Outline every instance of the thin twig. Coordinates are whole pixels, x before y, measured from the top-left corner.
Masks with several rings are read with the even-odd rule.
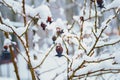
[[[39,68],[37,67],[41,67],[41,66],[44,62],[50,53],[54,48],[56,45],[57,44],[55,44],[51,46],[50,51],[49,49],[45,56],[42,60],[40,64],[33,68],[34,69]]]
[[[68,76],[69,70],[69,58],[67,58],[67,79],[69,80],[69,74]],[[62,37],[62,39],[66,49],[66,54],[69,55],[69,53],[67,45],[63,39]]]
[[[117,40],[117,41],[110,43],[105,44],[98,46],[94,47],[96,48],[99,48],[107,46],[114,45],[120,42],[120,40]]]
[[[97,32],[97,17],[98,19],[97,14],[97,9],[96,2],[94,0],[94,4],[95,12],[95,22],[94,29],[95,27],[95,32]]]

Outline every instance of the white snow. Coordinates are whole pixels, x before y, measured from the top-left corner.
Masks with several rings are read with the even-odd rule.
[[[120,7],[120,0],[113,0],[111,3],[106,6],[106,10],[107,9],[113,8]]]
[[[40,40],[40,36],[36,33],[33,37],[33,41],[34,43],[39,41]]]
[[[4,77],[0,77],[0,80],[15,80],[15,79]]]
[[[4,45],[8,46],[11,45],[11,40],[7,38],[4,40]]]
[[[73,16],[74,22],[75,20],[75,25],[73,25],[73,27],[68,33],[68,28],[71,28],[72,24],[67,24],[67,21],[63,20],[60,18],[53,20],[54,19],[50,9],[49,6],[53,6],[52,5],[41,4],[36,7],[32,7],[26,4],[25,3],[25,8],[26,14],[27,15],[23,14],[22,4],[20,1],[10,0],[3,0],[7,3],[6,6],[9,5],[13,11],[17,14],[21,14],[20,17],[26,16],[27,23],[25,27],[21,19],[17,22],[12,21],[8,19],[3,19],[2,17],[2,20],[6,25],[0,23],[0,30],[11,33],[15,32],[18,36],[20,36],[21,40],[23,40],[23,44],[26,45],[26,41],[24,35],[23,35],[27,30],[31,29],[36,31],[36,32],[33,36],[29,35],[31,38],[31,42],[34,42],[29,45],[34,45],[30,51],[29,56],[30,54],[30,59],[33,67],[37,66],[41,63],[43,64],[39,67],[34,70],[39,73],[39,78],[43,80],[66,80],[67,76],[67,68],[69,67],[71,70],[68,74],[72,75],[73,71],[77,69],[84,62],[85,62],[83,66],[78,70],[75,73],[75,75],[83,75],[85,76],[81,76],[85,78],[93,75],[101,73],[101,72],[104,73],[104,70],[108,70],[108,72],[112,70],[120,70],[120,52],[119,43],[111,46],[107,46],[103,48],[99,48],[102,50],[98,53],[96,47],[107,45],[117,42],[117,41],[120,42],[120,36],[116,37],[109,35],[106,34],[106,31],[102,33],[101,37],[100,38],[96,44],[96,37],[100,36],[102,30],[107,26],[107,28],[105,28],[109,31],[113,31],[111,27],[115,24],[112,25],[108,23],[109,19],[111,23],[114,16],[112,13],[106,18],[101,21],[101,26],[98,30],[97,28],[97,32],[98,33],[94,32],[96,36],[93,35],[92,29],[94,29],[94,25],[95,23],[94,21],[95,13],[94,9],[91,9],[91,15],[92,19],[84,21],[83,25],[81,28],[82,23],[80,20],[80,16],[82,16],[86,19],[90,17],[89,14],[89,10],[87,2],[86,3],[86,11],[85,9],[86,14],[85,15],[83,14],[84,8],[84,7],[80,6],[82,7],[79,12],[79,15]],[[21,55],[18,55],[18,59],[15,60],[18,62],[18,66],[20,77],[25,78],[23,79],[32,78],[27,76],[31,76],[29,71],[27,68],[27,64],[24,59]],[[64,33],[57,37],[56,43],[61,43],[61,44],[63,48],[63,55],[64,56],[60,57],[54,56],[57,54],[55,49],[56,47],[52,42],[51,38],[54,34],[56,37],[56,28],[59,27]],[[109,4],[105,6],[107,10],[108,9],[117,7],[120,8],[120,0],[115,0]],[[4,40],[4,44],[2,45],[6,45],[8,46],[16,42],[11,42],[12,38],[11,36],[8,40],[8,38]],[[13,66],[9,68],[11,68],[11,74],[13,79],[1,78],[0,79],[1,80],[11,80],[16,79],[15,76],[15,72],[13,75],[12,73],[14,70]],[[46,29],[45,31],[41,31],[39,27],[40,27],[42,21],[46,25]],[[112,75],[113,77],[110,79],[108,79],[108,77],[111,73],[107,75],[107,76],[106,80],[119,80],[119,76],[116,77]],[[60,10],[59,14],[64,15],[64,6],[63,6],[59,8]],[[31,24],[32,23],[32,18],[38,18],[38,20],[37,24]],[[47,23],[46,21],[48,17],[51,17],[53,21],[51,24]],[[94,46],[93,53],[98,55],[93,55],[91,56],[87,55]],[[3,74],[7,74],[5,71],[7,71],[3,64],[1,67],[2,71],[5,69],[5,70]],[[83,36],[82,34],[83,39],[80,38],[80,33],[81,35],[80,29],[83,28]],[[21,53],[26,59],[28,58],[23,50],[22,49]],[[97,9],[97,15],[103,18],[104,14],[102,16],[101,14]],[[68,53],[69,55],[66,54],[66,46],[68,49]],[[92,79],[87,78],[89,79],[87,80],[95,80],[95,77],[92,77]],[[50,0],[50,2],[57,2],[57,0]],[[88,73],[93,73],[91,72],[96,72],[94,73],[89,75]],[[69,63],[68,65],[67,59],[69,59]],[[83,46],[86,50],[86,53],[83,48]],[[64,44],[63,40],[65,41],[66,45]],[[80,46],[80,49],[77,48]],[[88,76],[84,75],[88,74]],[[37,33],[40,32],[40,34]],[[30,80],[32,79],[27,79]]]
[[[17,28],[14,30],[18,36],[22,36],[26,31],[27,28],[25,27],[21,27]]]

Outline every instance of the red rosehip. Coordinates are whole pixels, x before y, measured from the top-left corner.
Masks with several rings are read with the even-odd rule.
[[[84,17],[82,15],[80,18],[81,21],[84,21]]]
[[[57,55],[55,56],[61,57],[62,55],[63,49],[61,45],[62,44],[58,44],[56,47],[56,49]]]
[[[49,22],[51,25],[52,21],[51,16],[50,18],[49,15],[46,22]]]
[[[41,25],[41,26],[44,31],[47,25],[46,24],[42,22]]]
[[[6,50],[8,49],[8,46],[4,45],[6,46],[2,47]]]

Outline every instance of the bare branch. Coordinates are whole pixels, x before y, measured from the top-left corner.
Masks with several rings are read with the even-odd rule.
[[[41,66],[44,62],[50,53],[54,48],[56,45],[55,43],[54,45],[52,45],[50,49],[48,51],[43,59],[40,64],[33,68],[34,69],[39,68],[37,67],[41,67]]]

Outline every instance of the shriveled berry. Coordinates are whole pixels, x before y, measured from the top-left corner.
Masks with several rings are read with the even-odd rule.
[[[82,15],[80,18],[81,21],[84,21],[84,17]]]
[[[61,57],[63,52],[63,48],[62,48],[61,44],[59,44],[56,46],[56,50],[57,54],[56,56]]]
[[[41,26],[44,31],[47,25],[46,24],[42,22],[41,25]]]

